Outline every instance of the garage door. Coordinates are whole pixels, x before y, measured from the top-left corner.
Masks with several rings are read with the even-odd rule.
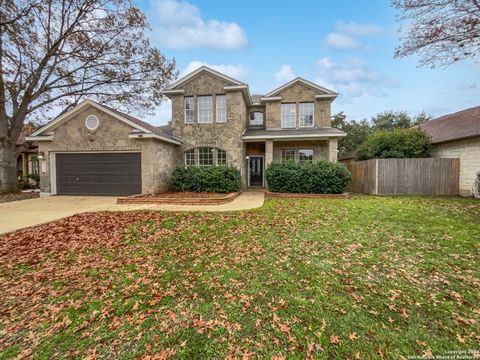
[[[56,174],[57,194],[66,195],[132,195],[141,193],[141,153],[79,153],[77,154],[56,154]]]

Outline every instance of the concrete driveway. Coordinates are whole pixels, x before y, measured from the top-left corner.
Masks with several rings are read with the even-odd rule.
[[[116,197],[91,197],[69,196],[52,196],[33,199],[3,203],[0,204],[0,233],[8,232],[31,226],[56,220],[73,215],[77,213],[104,210],[116,204]]]
[[[173,211],[235,211],[261,207],[264,201],[264,192],[250,192],[248,191],[243,193],[231,202],[226,204],[202,206],[198,205],[193,206],[185,205],[168,205],[116,204],[116,197],[76,196],[54,196],[4,203],[0,203],[0,234],[21,229],[27,227],[53,221],[79,213],[85,212],[106,211],[118,211],[141,210],[148,209],[152,210]]]

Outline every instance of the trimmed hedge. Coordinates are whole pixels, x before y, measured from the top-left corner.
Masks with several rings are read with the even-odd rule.
[[[194,192],[214,192],[223,193],[236,192],[240,190],[242,185],[240,171],[234,167],[228,166],[212,166],[202,167],[192,166],[184,167],[182,166],[175,169],[172,175],[171,186],[174,191],[185,192],[185,191]]]
[[[266,177],[270,192],[297,193],[336,194],[344,192],[352,176],[348,169],[344,165],[327,161],[307,162],[300,162],[289,161],[285,162],[277,162],[270,164],[266,170]]]

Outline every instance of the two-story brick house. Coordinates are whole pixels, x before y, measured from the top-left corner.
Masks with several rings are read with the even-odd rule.
[[[334,92],[301,78],[295,79],[265,95],[251,95],[246,84],[206,67],[202,67],[171,84],[163,93],[172,100],[172,117],[170,125],[158,127],[153,126],[129,115],[91,101],[86,101],[44,126],[28,138],[39,142],[41,185],[42,191],[55,194],[68,194],[117,195],[156,192],[166,190],[174,167],[181,165],[189,166],[230,165],[237,167],[241,172],[244,186],[264,186],[264,171],[266,166],[273,161],[294,159],[300,161],[326,160],[337,161],[337,139],[346,134],[331,127],[331,102],[338,96]]]

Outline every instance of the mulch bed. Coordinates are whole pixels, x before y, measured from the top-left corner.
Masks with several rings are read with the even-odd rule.
[[[239,192],[222,194],[224,193],[213,193],[179,192],[165,192],[167,193],[153,194],[148,194],[136,195],[125,197],[121,197],[117,199],[117,204],[167,204],[190,205],[218,205],[228,203],[234,200],[241,193]]]
[[[347,198],[351,195],[349,193],[333,194],[319,194],[297,193],[278,193],[266,191],[265,196],[269,198],[298,198],[302,199],[317,198]]]
[[[0,194],[0,203],[5,203],[15,201],[30,199],[36,198],[40,197],[38,192],[32,192],[34,191],[30,192],[20,192],[12,193]]]

